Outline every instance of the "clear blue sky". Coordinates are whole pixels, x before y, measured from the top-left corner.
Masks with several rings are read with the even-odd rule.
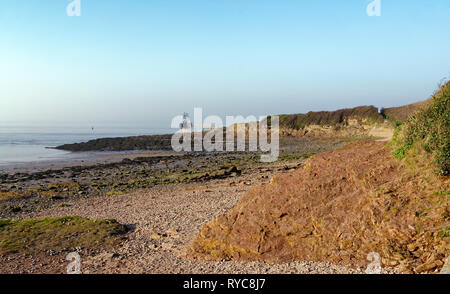
[[[450,75],[450,0],[382,0],[381,17],[368,17],[366,13],[367,0],[207,0],[81,0],[81,17],[68,17],[65,9],[70,0],[0,0],[0,122],[41,123],[133,124],[167,128],[173,116],[186,111],[192,113],[194,107],[203,107],[206,114],[229,115],[255,115],[306,112],[312,110],[330,110],[360,105],[395,106],[422,100],[430,96],[441,79]]]

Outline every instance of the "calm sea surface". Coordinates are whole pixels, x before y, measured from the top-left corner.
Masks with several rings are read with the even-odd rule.
[[[55,147],[64,144],[83,142],[94,139],[100,138],[160,134],[173,132],[173,130],[166,129],[111,127],[95,127],[92,131],[92,127],[45,127],[31,126],[27,127],[5,126],[0,126],[0,165],[5,165],[19,163],[36,162],[45,160],[62,159],[66,157],[71,152],[45,148],[48,147]]]

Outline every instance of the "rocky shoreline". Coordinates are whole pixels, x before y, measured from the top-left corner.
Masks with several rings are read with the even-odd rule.
[[[138,156],[142,153],[125,154],[111,162],[90,164],[71,166],[63,166],[53,169],[13,173],[0,173],[0,218],[9,218],[14,217],[19,213],[26,213],[38,210],[43,210],[55,205],[62,206],[70,199],[85,198],[93,196],[108,196],[127,193],[162,185],[177,183],[206,182],[210,180],[236,177],[244,173],[251,173],[255,170],[267,168],[270,164],[261,163],[259,154],[246,152],[224,153],[213,153],[200,152],[182,154],[166,153]],[[315,153],[333,149],[347,143],[349,139],[331,139],[314,141],[294,138],[289,138],[281,140],[281,149],[280,162],[290,163]]]
[[[91,219],[114,219],[128,227],[129,231],[120,246],[99,251],[80,249],[82,273],[123,273],[156,274],[180,273],[189,274],[264,274],[268,273],[277,274],[307,273],[326,274],[361,274],[365,272],[365,267],[349,267],[326,262],[297,261],[284,264],[270,264],[262,262],[239,262],[226,260],[210,262],[189,258],[188,250],[200,229],[215,218],[233,208],[238,202],[252,187],[269,182],[274,175],[289,174],[302,167],[306,159],[306,155],[289,153],[274,164],[261,166],[259,161],[247,168],[242,165],[236,167],[240,172],[230,170],[221,177],[185,182],[164,184],[130,193],[117,194],[108,196],[93,196],[88,194],[55,201],[48,208],[17,212],[13,218],[22,219],[75,215]],[[68,262],[64,259],[68,252],[58,252],[51,251],[38,254],[14,254],[0,255],[0,273],[65,273]],[[393,269],[385,268],[382,273],[394,273]],[[225,156],[219,160],[231,160],[230,155]],[[332,148],[332,144],[319,146]],[[339,141],[338,146],[345,143]]]
[[[155,156],[133,156],[109,163],[78,166],[69,166],[51,170],[0,174],[0,219],[23,219],[74,215],[92,219],[114,219],[131,230],[121,245],[112,250],[97,251],[81,250],[84,273],[363,273],[365,269],[348,267],[325,263],[303,262],[275,265],[258,262],[249,263],[231,262],[207,262],[191,259],[184,250],[192,244],[198,231],[206,224],[233,207],[250,188],[269,181],[274,175],[292,172],[301,167],[307,158],[313,154],[341,147],[357,139],[339,138],[308,140],[296,138],[286,138],[281,141],[280,157],[276,163],[262,163],[258,153],[206,153],[166,154]],[[63,273],[65,269],[64,252],[49,251],[38,254],[27,254],[15,253],[0,256],[1,273]],[[386,273],[393,272],[387,268]]]

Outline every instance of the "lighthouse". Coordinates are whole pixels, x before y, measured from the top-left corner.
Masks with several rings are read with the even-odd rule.
[[[181,123],[180,124],[180,128],[183,133],[190,133],[191,131],[191,123],[189,119],[189,114],[185,112],[183,114],[183,118]]]

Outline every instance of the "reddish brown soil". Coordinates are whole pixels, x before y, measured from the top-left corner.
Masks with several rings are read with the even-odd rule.
[[[194,257],[205,259],[230,259],[246,261],[255,260],[273,263],[282,263],[294,260],[322,261],[361,266],[369,264],[366,258],[371,251],[381,254],[383,266],[396,266],[407,272],[429,272],[437,270],[450,252],[450,237],[441,237],[445,226],[449,227],[449,179],[434,175],[431,167],[423,167],[412,170],[401,166],[398,160],[392,158],[390,149],[382,142],[359,142],[338,150],[324,153],[312,157],[304,168],[285,175],[277,176],[268,184],[256,187],[249,191],[233,209],[202,228],[192,247]]]

